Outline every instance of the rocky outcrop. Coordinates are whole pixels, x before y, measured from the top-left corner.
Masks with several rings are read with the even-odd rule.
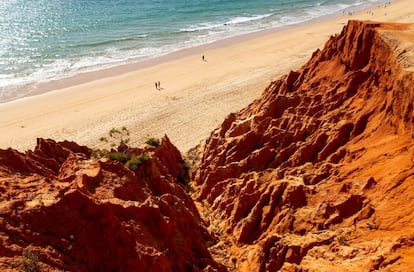
[[[38,139],[36,150],[23,153],[10,149],[0,151],[0,270],[41,271],[225,271],[224,267],[218,264],[212,259],[207,247],[207,243],[212,243],[213,238],[207,231],[192,200],[187,194],[181,182],[185,182],[186,168],[179,152],[165,136],[158,147],[131,148],[127,151],[137,157],[145,153],[147,157],[138,164],[136,170],[130,170],[118,161],[91,158],[92,150],[70,142],[57,143],[51,140]]]
[[[240,112],[229,115],[206,141],[201,161],[192,176],[200,189],[196,199],[205,204],[210,220],[210,229],[227,242],[217,245],[215,255],[233,261],[226,264],[235,271],[246,269],[254,271],[303,271],[367,271],[384,268],[394,271],[408,271],[412,264],[404,255],[410,250],[412,232],[414,225],[412,190],[410,186],[414,180],[414,90],[413,67],[402,54],[411,49],[400,50],[398,39],[414,33],[414,27],[410,25],[350,21],[340,34],[330,38],[323,50],[316,51],[308,63],[300,69],[270,84],[261,97]],[[403,246],[401,240],[407,241]]]

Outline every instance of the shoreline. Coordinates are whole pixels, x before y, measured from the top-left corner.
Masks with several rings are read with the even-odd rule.
[[[203,54],[203,52],[229,46],[263,36],[280,32],[299,27],[305,26],[339,17],[349,17],[346,12],[356,13],[374,8],[378,5],[383,5],[386,0],[382,0],[379,4],[365,4],[357,7],[349,7],[335,13],[321,16],[310,20],[294,24],[271,28],[224,38],[203,44],[181,49],[158,56],[141,59],[133,59],[129,62],[116,64],[110,67],[103,68],[99,68],[95,70],[81,72],[65,77],[41,81],[38,83],[29,83],[17,89],[17,92],[32,88],[32,90],[28,90],[24,95],[14,97],[8,100],[0,101],[0,104],[5,103],[24,98],[43,94],[49,92],[69,88],[105,78],[120,76],[124,74],[147,68],[186,57]]]
[[[25,97],[0,104],[0,148],[12,147],[22,151],[33,148],[37,137],[75,141],[82,145],[87,145],[93,148],[100,147],[99,137],[106,135],[111,128],[126,126],[131,132],[131,145],[138,146],[151,137],[162,137],[165,133],[182,153],[197,145],[211,133],[224,119],[230,113],[240,110],[257,98],[270,83],[291,70],[297,69],[305,63],[317,48],[322,48],[330,36],[342,30],[344,24],[350,19],[357,19],[381,21],[414,22],[414,9],[410,5],[409,0],[398,0],[391,3],[385,17],[383,7],[370,8],[375,15],[368,14],[366,9],[351,16],[342,16],[297,26],[226,45],[210,48],[174,59],[156,63],[147,67],[125,72],[118,75],[111,72],[105,77],[100,77],[93,81]],[[161,80],[161,90],[156,90],[153,84]],[[201,52],[207,57],[205,62],[201,60]]]

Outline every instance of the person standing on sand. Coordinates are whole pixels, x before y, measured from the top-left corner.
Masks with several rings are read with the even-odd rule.
[[[156,89],[161,89],[160,85],[160,81],[158,81],[158,88]]]
[[[205,61],[205,57],[206,56],[202,55],[202,61]]]
[[[157,90],[159,89],[158,84],[159,83],[155,82],[155,86]]]

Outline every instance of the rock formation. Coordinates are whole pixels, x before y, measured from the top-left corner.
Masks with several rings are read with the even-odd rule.
[[[0,270],[41,271],[224,271],[224,267],[214,262],[207,248],[207,243],[211,243],[213,239],[208,233],[191,198],[187,195],[179,180],[183,181],[186,171],[184,163],[178,150],[164,137],[159,147],[134,148],[127,151],[139,157],[145,152],[151,157],[141,163],[134,172],[130,170],[118,161],[91,158],[92,150],[67,141],[58,143],[51,140],[38,139],[36,150],[23,154],[11,149],[0,151]]]
[[[202,159],[193,175],[196,184],[201,187],[196,200],[203,202],[210,221],[210,230],[220,237],[220,242],[211,249],[230,270],[241,271],[370,271],[382,268],[388,271],[408,271],[413,268],[414,238],[414,202],[412,185],[414,181],[414,95],[413,56],[414,26],[410,25],[350,21],[340,34],[330,38],[323,50],[315,52],[309,62],[299,70],[271,83],[260,98],[238,113],[230,114],[206,141]]]

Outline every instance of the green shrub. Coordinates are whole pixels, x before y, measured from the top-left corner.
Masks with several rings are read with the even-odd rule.
[[[130,159],[130,155],[126,153],[122,152],[108,152],[106,155],[107,158],[114,161],[118,161],[124,164],[125,163]]]
[[[140,165],[141,165],[152,158],[151,157],[149,153],[145,152],[137,156],[132,156],[125,164],[126,167],[133,171],[137,170]]]
[[[99,140],[108,144],[114,149],[117,145],[119,148],[117,149],[124,152],[115,152],[117,151],[110,152],[106,149],[102,149],[94,150],[92,156],[99,158],[105,157],[113,161],[117,161],[122,163],[128,168],[133,171],[137,170],[140,165],[151,159],[151,155],[147,152],[143,152],[143,153],[139,155],[135,155],[131,154],[127,145],[130,140],[127,136],[131,135],[129,131],[125,126],[120,129],[112,128],[108,133],[110,138],[102,137]],[[160,142],[159,139],[154,138],[150,138],[146,143],[153,146],[159,146]]]
[[[40,267],[38,263],[39,259],[37,254],[31,251],[30,249],[26,248],[24,248],[22,253],[22,257],[20,261],[20,265],[24,271],[29,272],[36,272],[40,271]]]
[[[142,162],[139,157],[135,156],[132,156],[125,164],[126,167],[133,171],[137,170],[138,168],[142,163]]]
[[[109,136],[112,137],[116,137],[116,135],[121,134],[121,131],[115,128],[112,128],[109,132]]]
[[[114,148],[118,146],[126,146],[129,142],[130,141],[129,137],[130,133],[128,129],[126,127],[122,127],[121,129],[114,128],[110,129],[109,134],[108,132],[109,138],[105,137],[100,137],[99,140],[104,143],[108,143],[109,147]]]
[[[124,139],[121,139],[120,142],[120,146],[125,146],[129,143],[130,139],[128,138]]]
[[[126,134],[128,137],[130,134],[130,133],[128,129],[124,126],[121,128],[122,133]]]
[[[92,151],[92,155],[90,155],[94,158],[99,158],[106,157],[109,152],[107,151],[109,150],[103,149],[97,149]]]
[[[160,145],[160,140],[156,138],[149,138],[146,142],[147,144],[152,146],[157,147]]]
[[[149,153],[145,152],[139,155],[141,161],[144,162],[149,161],[151,159],[151,155]]]

